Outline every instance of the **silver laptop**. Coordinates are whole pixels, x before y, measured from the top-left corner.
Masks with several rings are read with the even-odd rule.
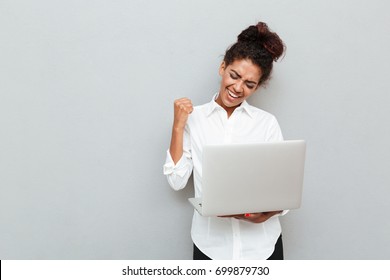
[[[202,197],[188,199],[191,203],[202,216],[217,216],[291,209],[299,208],[301,204],[306,144],[305,140],[291,140],[287,141],[247,144],[237,144],[207,145],[203,147],[202,170]]]

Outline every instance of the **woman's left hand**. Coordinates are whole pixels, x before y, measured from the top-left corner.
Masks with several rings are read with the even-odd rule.
[[[225,218],[234,218],[238,219],[243,220],[254,223],[261,223],[266,221],[273,216],[282,212],[283,211],[268,211],[270,212],[255,213],[251,213],[235,215],[220,216],[220,217]]]

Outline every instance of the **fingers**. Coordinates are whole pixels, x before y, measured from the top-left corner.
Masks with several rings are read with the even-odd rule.
[[[193,106],[191,100],[187,98],[181,98],[176,100],[175,100],[174,104],[175,108],[183,111],[188,114],[192,113],[193,109]]]
[[[181,98],[174,101],[174,128],[180,129],[181,131],[185,127],[189,114],[191,114],[193,110],[193,106],[191,100],[187,98]]]
[[[261,223],[267,220],[268,218],[266,213],[247,213],[242,215],[241,219],[245,220],[249,222],[256,223]]]
[[[249,213],[238,215],[234,215],[233,217],[237,219],[243,220],[254,223],[261,223],[266,221],[273,216],[282,212],[283,211],[268,211],[270,212],[254,213]]]

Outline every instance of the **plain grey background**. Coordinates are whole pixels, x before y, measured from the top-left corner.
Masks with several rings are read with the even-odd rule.
[[[208,102],[219,87],[218,68],[226,48],[235,41],[240,31],[258,21],[265,21],[287,44],[287,54],[275,67],[272,79],[268,87],[259,90],[249,102],[276,115],[286,139],[306,139],[308,144],[303,203],[301,209],[292,211],[282,219],[286,259],[390,259],[389,183],[390,143],[389,116],[390,31],[389,2],[377,0],[329,0],[325,1],[301,0],[280,1],[248,0],[183,1],[77,0],[0,0],[0,259],[189,259],[193,256],[190,232],[192,209],[186,199],[193,194],[191,182],[181,193],[171,190],[161,172],[169,142],[174,99],[187,95],[196,105]]]

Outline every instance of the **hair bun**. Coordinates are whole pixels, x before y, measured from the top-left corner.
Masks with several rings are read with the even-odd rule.
[[[283,53],[285,49],[284,43],[276,33],[270,31],[266,23],[260,21],[257,25],[253,25],[249,27],[243,31],[241,33],[238,37],[238,42],[258,44],[264,47],[271,55],[273,60],[277,61],[278,59]]]
[[[259,43],[260,43],[260,38],[258,30],[256,27],[257,26],[251,26],[241,32],[238,36],[238,42]]]

